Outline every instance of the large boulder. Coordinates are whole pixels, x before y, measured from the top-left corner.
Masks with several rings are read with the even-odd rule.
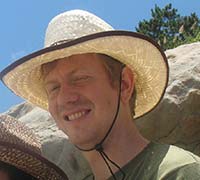
[[[200,43],[192,43],[194,44],[183,45],[174,49],[166,51],[170,69],[170,73],[168,86],[164,97],[160,104],[152,112],[136,121],[137,124],[142,133],[146,138],[164,143],[174,144],[183,148],[190,150],[199,155],[200,155],[200,88]]]
[[[157,108],[147,115],[135,121],[142,134],[148,139],[164,143],[174,144],[189,150],[199,155],[200,155],[200,86],[200,43],[194,43],[192,44],[184,45],[171,50],[165,51],[169,62],[170,70],[170,75],[168,87],[165,96]],[[43,145],[43,154],[64,170],[68,175],[70,179],[77,180],[81,179],[90,173],[90,169],[86,161],[75,147],[69,142],[68,137],[58,130],[54,122],[49,113],[26,102],[25,102],[10,109],[5,113],[17,118],[21,121],[25,123],[39,135]]]

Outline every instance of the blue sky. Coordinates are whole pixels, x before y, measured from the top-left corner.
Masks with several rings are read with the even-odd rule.
[[[189,15],[193,12],[197,13],[198,17],[200,17],[200,1],[196,0],[185,1],[177,0],[170,1],[166,0],[141,0],[137,1],[131,0],[122,0],[124,1],[116,0],[7,0],[1,2],[0,11],[0,24],[1,22],[0,31],[0,71],[8,65],[21,57],[38,50],[43,47],[44,34],[49,21],[56,15],[65,11],[73,9],[80,9],[87,10],[99,16],[110,24],[116,29],[120,29],[134,31],[139,21],[146,19],[148,20],[151,16],[151,9],[155,7],[155,3],[160,7],[164,7],[167,3],[172,3],[173,7],[178,9],[178,13],[182,15]],[[0,82],[0,113],[5,111],[12,106],[22,102],[23,100],[15,95]]]

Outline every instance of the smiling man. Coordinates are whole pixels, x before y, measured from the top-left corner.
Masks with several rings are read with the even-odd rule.
[[[80,10],[73,10],[61,14],[55,17],[49,24],[46,33],[45,44],[45,48],[21,59],[12,64],[1,72],[1,77],[3,81],[13,92],[40,107],[49,111],[55,120],[56,124],[62,131],[68,135],[70,141],[81,151],[88,161],[94,173],[84,178],[97,180],[114,179],[158,180],[163,179],[200,179],[200,161],[198,157],[189,152],[174,146],[159,144],[145,140],[137,129],[133,121],[135,119],[145,115],[157,106],[163,96],[168,80],[168,67],[165,54],[155,42],[147,37],[133,32],[113,30],[111,26],[96,16],[88,12]]]

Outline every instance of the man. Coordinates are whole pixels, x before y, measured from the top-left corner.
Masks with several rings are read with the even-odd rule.
[[[168,67],[166,57],[160,48],[154,41],[143,35],[131,32],[114,30],[110,25],[94,15],[85,11],[77,10],[73,10],[61,14],[56,17],[50,22],[46,32],[45,46],[46,48],[34,53],[19,60],[14,63],[1,72],[1,76],[4,83],[18,95],[43,108],[49,110],[59,128],[68,135],[70,140],[77,148],[81,150],[92,168],[93,174],[85,178],[101,180],[108,179],[135,179],[139,180],[154,179],[200,179],[200,161],[198,157],[188,152],[176,147],[167,145],[162,145],[150,142],[142,137],[133,122],[133,118],[136,119],[146,114],[156,107],[163,95],[167,85],[168,75]]]
[[[0,180],[64,180],[68,179],[64,172],[55,165],[43,157],[41,155],[41,144],[38,139],[38,138],[32,131],[32,130],[27,127],[22,123],[11,117],[6,115],[0,115]]]

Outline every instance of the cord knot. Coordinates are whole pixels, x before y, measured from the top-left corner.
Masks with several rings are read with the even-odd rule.
[[[99,152],[102,152],[103,150],[102,144],[96,144],[95,146],[95,150]]]

